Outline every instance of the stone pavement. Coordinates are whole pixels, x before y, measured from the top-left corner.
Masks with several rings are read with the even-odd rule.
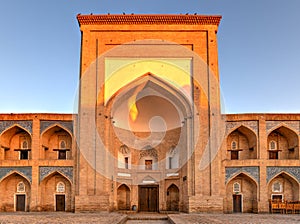
[[[115,213],[104,212],[94,213],[78,213],[56,212],[18,212],[14,213],[0,213],[0,224],[26,224],[28,223],[33,224],[56,223],[66,224],[73,223],[89,223],[110,224],[122,224],[126,222],[127,216],[123,214]]]
[[[300,224],[300,214],[223,214],[184,214],[186,213],[164,215],[166,214],[143,214],[129,215],[118,213],[101,212],[97,213],[76,213],[54,212],[40,212],[36,213],[32,212],[21,212],[19,213],[0,213],[0,223],[3,224],[18,223],[22,224],[33,223],[60,223],[64,224],[75,223],[88,223],[111,224],[169,224],[209,224],[213,223],[232,224],[252,224],[256,223],[263,224],[278,224],[282,223],[287,224]],[[155,220],[148,220],[150,219],[157,219]],[[129,216],[130,220],[127,220]]]
[[[281,214],[254,214],[246,213],[240,214],[242,213],[236,214],[223,214],[217,213],[219,214],[175,214],[169,215],[172,224],[209,224],[213,223],[220,224],[218,223],[227,224],[282,224],[300,224],[300,214],[291,214],[287,215]]]

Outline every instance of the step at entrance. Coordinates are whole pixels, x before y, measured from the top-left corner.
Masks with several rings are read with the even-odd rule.
[[[128,219],[126,223],[127,224],[164,224],[170,224],[170,221],[169,223],[168,219],[167,215],[155,213],[138,213],[140,214],[128,215]]]

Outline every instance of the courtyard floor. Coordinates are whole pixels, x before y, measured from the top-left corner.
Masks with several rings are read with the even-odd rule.
[[[290,224],[300,224],[300,214],[287,214],[289,215],[281,214],[181,214],[183,213],[177,214],[164,215],[156,214],[146,214],[128,215],[132,219],[127,221],[128,217],[126,214],[103,212],[97,213],[75,213],[45,212],[40,212],[36,213],[32,212],[24,212],[19,213],[0,213],[0,224],[17,223],[61,223],[65,224],[72,223],[83,223],[118,224],[126,224],[141,223],[146,224],[150,223],[163,224],[208,224],[212,223],[233,224],[252,224],[256,223],[263,224],[281,223]],[[150,218],[163,218],[168,218],[168,220],[149,220]]]

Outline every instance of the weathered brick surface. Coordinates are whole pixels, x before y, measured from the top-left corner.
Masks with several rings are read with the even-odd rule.
[[[18,194],[25,195],[25,211],[56,211],[56,194],[65,194],[65,211],[111,211],[126,207],[139,206],[139,184],[154,184],[158,186],[158,210],[165,212],[173,206],[184,212],[219,212],[232,213],[234,209],[233,195],[241,195],[241,212],[269,212],[269,200],[275,195],[280,195],[285,201],[300,201],[300,136],[300,114],[243,114],[221,115],[220,109],[219,76],[217,46],[217,31],[220,17],[184,16],[119,16],[114,17],[108,16],[78,16],[82,35],[81,86],[79,115],[61,114],[0,114],[0,211],[16,211]],[[169,58],[192,58],[191,71],[193,75],[192,84],[192,104],[181,91],[169,81],[163,80],[149,68],[135,80],[131,80],[106,99],[104,87],[108,88],[109,82],[105,83],[105,58],[157,58],[165,60],[158,71],[163,74]],[[129,99],[135,90],[147,85],[149,93],[155,95],[150,101],[162,97],[171,102],[161,116],[174,116],[174,111],[178,112],[176,120],[180,127],[167,130],[158,144],[152,147],[153,142],[147,140],[137,143],[135,138],[146,139],[151,135],[157,138],[163,133],[157,132],[124,130],[116,125],[114,119],[115,111],[120,110],[119,104]],[[65,143],[66,160],[58,159],[62,139]],[[221,217],[200,216],[207,222],[225,220]],[[153,160],[153,170],[145,170],[146,160]],[[58,192],[58,183],[64,183],[64,192]],[[18,191],[17,185],[24,182],[25,189]],[[199,216],[189,216],[190,220],[199,222]],[[28,159],[21,160],[20,155],[24,156],[24,149],[28,154]],[[272,142],[276,143],[275,151],[269,150]],[[120,74],[116,83],[129,74]],[[125,151],[123,139],[129,143]],[[128,159],[128,170],[125,166],[124,158]],[[135,72],[134,64],[128,71]],[[152,106],[161,109],[162,104]],[[171,154],[177,155],[169,160]],[[240,190],[234,190],[237,184]],[[173,71],[183,74],[178,69]],[[141,144],[140,148],[132,145]],[[178,152],[171,151],[177,147]]]

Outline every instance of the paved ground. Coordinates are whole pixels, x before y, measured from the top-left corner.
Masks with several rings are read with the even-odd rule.
[[[69,213],[61,212],[63,213],[57,212],[35,212],[37,213],[31,212],[24,212],[19,213],[0,213],[0,224],[25,224],[29,223],[31,224],[36,223],[34,224],[57,223],[63,224],[76,223],[85,223],[114,224],[125,223],[126,215],[115,213],[102,212],[100,213]]]
[[[156,214],[145,215],[140,213],[134,217],[145,217],[148,219],[140,220],[128,220],[126,223],[127,217],[125,214],[102,212],[98,213],[59,213],[55,212],[51,213],[29,213],[0,213],[0,224],[18,223],[22,224],[33,223],[63,223],[61,224],[77,223],[121,224],[169,224],[167,223],[176,224],[209,224],[213,223],[232,224],[281,224],[281,223],[288,224],[300,224],[300,214],[289,215],[277,214],[173,214],[169,215],[170,221],[164,220],[147,220],[152,217],[157,217]]]
[[[287,215],[279,214],[175,214],[173,215],[169,215],[174,224],[209,224],[214,223],[219,224],[217,223],[228,224],[300,224],[300,215],[296,214],[292,215],[292,214]]]

